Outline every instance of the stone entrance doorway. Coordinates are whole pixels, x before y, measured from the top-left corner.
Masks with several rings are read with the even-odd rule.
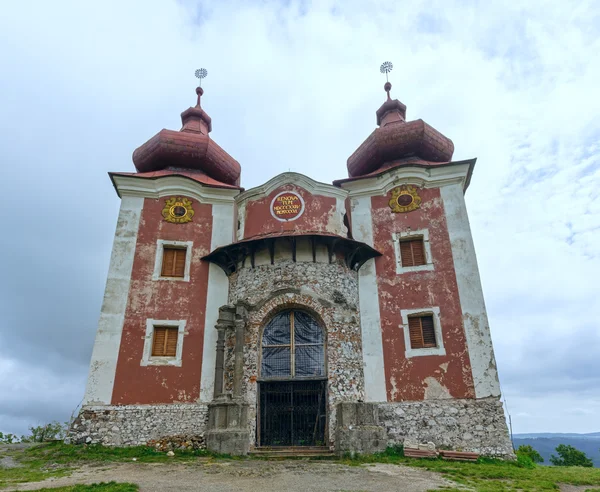
[[[257,435],[257,446],[326,446],[327,418],[327,392],[325,336],[323,329],[313,316],[303,310],[286,310],[278,313],[268,322],[264,328],[261,340],[261,363],[258,390]]]

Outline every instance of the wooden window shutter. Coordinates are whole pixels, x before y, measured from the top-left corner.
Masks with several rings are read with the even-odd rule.
[[[186,249],[164,247],[161,276],[166,277],[185,277]]]
[[[154,327],[154,335],[152,349],[152,356],[158,356],[175,357],[177,352],[178,331],[179,331],[177,327]]]
[[[433,317],[434,316],[428,315],[427,316],[413,317],[408,318],[409,326],[410,344],[412,349],[425,348],[432,348],[437,347]]]
[[[429,316],[424,316],[420,318],[422,330],[424,347],[437,347],[434,325],[433,316]]]
[[[423,239],[419,238],[400,242],[401,263],[402,267],[408,267],[412,266],[425,265],[426,262]]]

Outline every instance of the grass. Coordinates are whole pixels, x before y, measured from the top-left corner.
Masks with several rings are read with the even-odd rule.
[[[140,489],[137,485],[129,483],[117,483],[113,481],[107,483],[105,482],[88,485],[78,485],[55,488],[46,488],[38,489],[38,492],[112,492],[136,492]]]
[[[536,466],[532,468],[519,467],[517,463],[486,459],[480,459],[478,463],[450,462],[440,459],[435,460],[412,460],[411,466],[415,466],[443,474],[448,478],[462,485],[472,487],[481,492],[497,492],[520,491],[525,490],[534,492],[541,491],[555,491],[559,489],[558,484],[563,483],[575,485],[600,485],[600,469],[575,467],[552,467]]]
[[[587,492],[600,492],[600,468],[524,466],[519,463],[484,458],[480,458],[477,463],[455,462],[438,459],[412,459],[404,457],[401,447],[387,449],[384,453],[353,458],[345,457],[341,463],[355,466],[372,463],[402,464],[439,473],[457,484],[456,488],[444,489],[448,492],[462,490],[466,488],[482,492],[557,491],[559,483],[588,486]],[[0,488],[22,482],[39,481],[52,477],[68,475],[74,468],[83,464],[94,464],[98,465],[129,461],[150,462],[194,461],[199,457],[216,458],[232,458],[225,455],[216,455],[205,450],[189,451],[175,451],[175,457],[169,457],[164,453],[145,446],[122,448],[110,448],[97,445],[83,446],[68,445],[58,442],[53,442],[32,447],[25,450],[8,451],[0,448],[0,453],[12,456],[21,466],[16,468],[0,469]],[[138,490],[136,485],[111,483],[105,484],[96,484],[88,486],[75,486],[51,490],[69,492],[126,492]]]
[[[534,466],[530,468],[522,466],[515,461],[511,462],[486,458],[480,458],[477,463],[449,461],[441,459],[412,459],[403,457],[402,447],[388,449],[384,453],[368,456],[361,456],[354,459],[344,458],[344,462],[351,465],[357,465],[367,463],[391,463],[402,464],[435,472],[440,473],[460,486],[467,487],[482,492],[504,492],[527,491],[535,492],[546,491],[558,491],[560,483],[575,485],[600,485],[600,469],[596,468],[568,467],[554,467]],[[460,488],[444,489],[448,492],[465,490]],[[590,492],[600,491],[596,488],[589,488]]]
[[[17,462],[19,466],[11,468],[0,468],[0,488],[6,487],[17,483],[37,481],[41,481],[51,477],[58,477],[68,475],[70,472],[67,467],[55,465],[42,458],[36,457],[35,456],[26,458],[23,450],[12,450],[9,448],[4,448],[0,450],[1,454],[0,457],[5,456],[11,457]]]
[[[60,464],[70,464],[86,462],[121,462],[134,460],[140,462],[158,462],[178,460],[192,460],[202,456],[209,457],[229,457],[225,455],[217,455],[205,450],[174,450],[175,457],[168,457],[165,452],[146,446],[122,447],[107,447],[100,445],[69,445],[58,442],[54,442],[30,448],[25,452],[25,456],[54,462]]]
[[[124,462],[124,461],[151,462],[190,461],[202,456],[209,457],[227,458],[227,455],[217,455],[204,450],[176,450],[174,458],[167,456],[165,452],[161,452],[149,447],[143,446],[120,448],[112,448],[99,445],[67,445],[57,441],[34,446],[24,450],[5,447],[0,449],[0,456],[11,456],[20,466],[12,468],[0,468],[0,489],[19,483],[40,481],[53,477],[59,477],[71,474],[74,468],[85,463],[94,464]],[[97,488],[92,490],[105,491],[138,490],[136,489],[125,489]],[[80,489],[65,488],[69,491],[73,490],[79,492]]]

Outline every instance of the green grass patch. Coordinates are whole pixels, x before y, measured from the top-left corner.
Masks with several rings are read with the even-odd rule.
[[[448,478],[462,485],[471,487],[478,491],[484,492],[541,491],[555,491],[559,489],[558,484],[563,483],[575,485],[600,485],[600,469],[576,467],[554,467],[536,466],[532,468],[522,467],[518,463],[498,460],[481,459],[476,463],[453,462],[438,459],[434,460],[409,460],[407,464],[415,467],[424,468],[430,471],[442,473]]]
[[[71,472],[68,467],[55,464],[34,456],[30,457],[25,457],[25,452],[21,449],[12,449],[9,447],[2,447],[0,450],[0,457],[8,457],[13,459],[18,466],[8,468],[0,467],[0,488],[2,488],[19,483],[28,482],[41,481],[51,477],[59,477],[67,475]]]
[[[199,457],[227,458],[227,455],[217,455],[204,450],[174,450],[175,456],[170,457],[164,452],[157,451],[153,448],[144,446],[118,448],[106,447],[99,445],[68,445],[57,441],[37,445],[26,449],[21,449],[6,447],[0,448],[0,457],[9,456],[21,466],[10,468],[0,468],[0,489],[19,483],[42,481],[51,477],[59,477],[71,474],[74,468],[83,464],[96,464],[134,461],[143,463],[154,462],[193,461]],[[100,491],[114,489],[96,489]],[[67,490],[80,490],[78,489],[63,489]]]
[[[482,492],[555,491],[559,490],[558,483],[577,485],[600,485],[600,469],[596,468],[570,467],[557,467],[537,466],[532,463],[481,458],[476,463],[449,461],[440,458],[426,459],[414,459],[404,457],[402,448],[389,448],[383,453],[353,458],[346,457],[341,461],[350,465],[358,465],[366,463],[383,463],[402,464],[443,474],[447,478],[462,486]],[[454,492],[462,489],[443,489],[449,492]],[[600,490],[592,487],[590,491]]]
[[[137,485],[129,483],[119,483],[113,481],[109,482],[105,482],[88,485],[78,485],[55,488],[48,488],[38,489],[38,492],[112,492],[136,492],[140,489]]]
[[[170,458],[166,453],[147,446],[119,447],[108,447],[100,445],[68,445],[61,442],[54,442],[34,447],[25,451],[25,456],[32,457],[61,464],[80,464],[84,462],[122,462],[126,461],[151,462],[158,462],[178,460],[191,460],[201,457],[229,457],[225,455],[218,455],[205,450],[174,450],[175,456]]]

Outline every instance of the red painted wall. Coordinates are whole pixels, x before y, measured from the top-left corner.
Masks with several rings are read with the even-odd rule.
[[[419,189],[422,202],[420,209],[406,213],[393,213],[388,204],[391,195],[372,197],[374,247],[384,255],[376,259],[387,393],[389,401],[420,400],[425,399],[426,378],[435,378],[455,398],[475,398],[471,370],[463,324],[458,290],[446,220],[439,189]],[[400,309],[418,309],[434,306],[440,307],[440,319],[446,356],[421,356],[405,359],[405,346]],[[428,229],[434,270],[396,274],[396,259],[391,234],[409,230]]]
[[[212,206],[192,200],[195,214],[191,223],[173,224],[165,221],[161,214],[166,198],[156,199],[145,199],[140,222],[129,294],[111,404],[139,404],[185,402],[195,401],[199,398],[208,276],[208,263],[201,261],[202,257],[210,252],[212,224]],[[147,318],[162,320],[187,320],[183,344],[182,367],[162,366],[141,366]],[[182,241],[193,241],[190,281],[152,280],[158,239]]]
[[[319,195],[313,195],[303,188],[290,184],[286,184],[275,190],[266,197],[248,201],[246,205],[244,233],[244,238],[270,233],[287,231],[326,232],[341,234],[341,228],[332,224],[341,224],[341,211],[336,211],[336,198]],[[304,213],[297,219],[285,222],[278,221],[271,214],[271,203],[274,197],[282,191],[295,191],[302,197],[305,203]]]

